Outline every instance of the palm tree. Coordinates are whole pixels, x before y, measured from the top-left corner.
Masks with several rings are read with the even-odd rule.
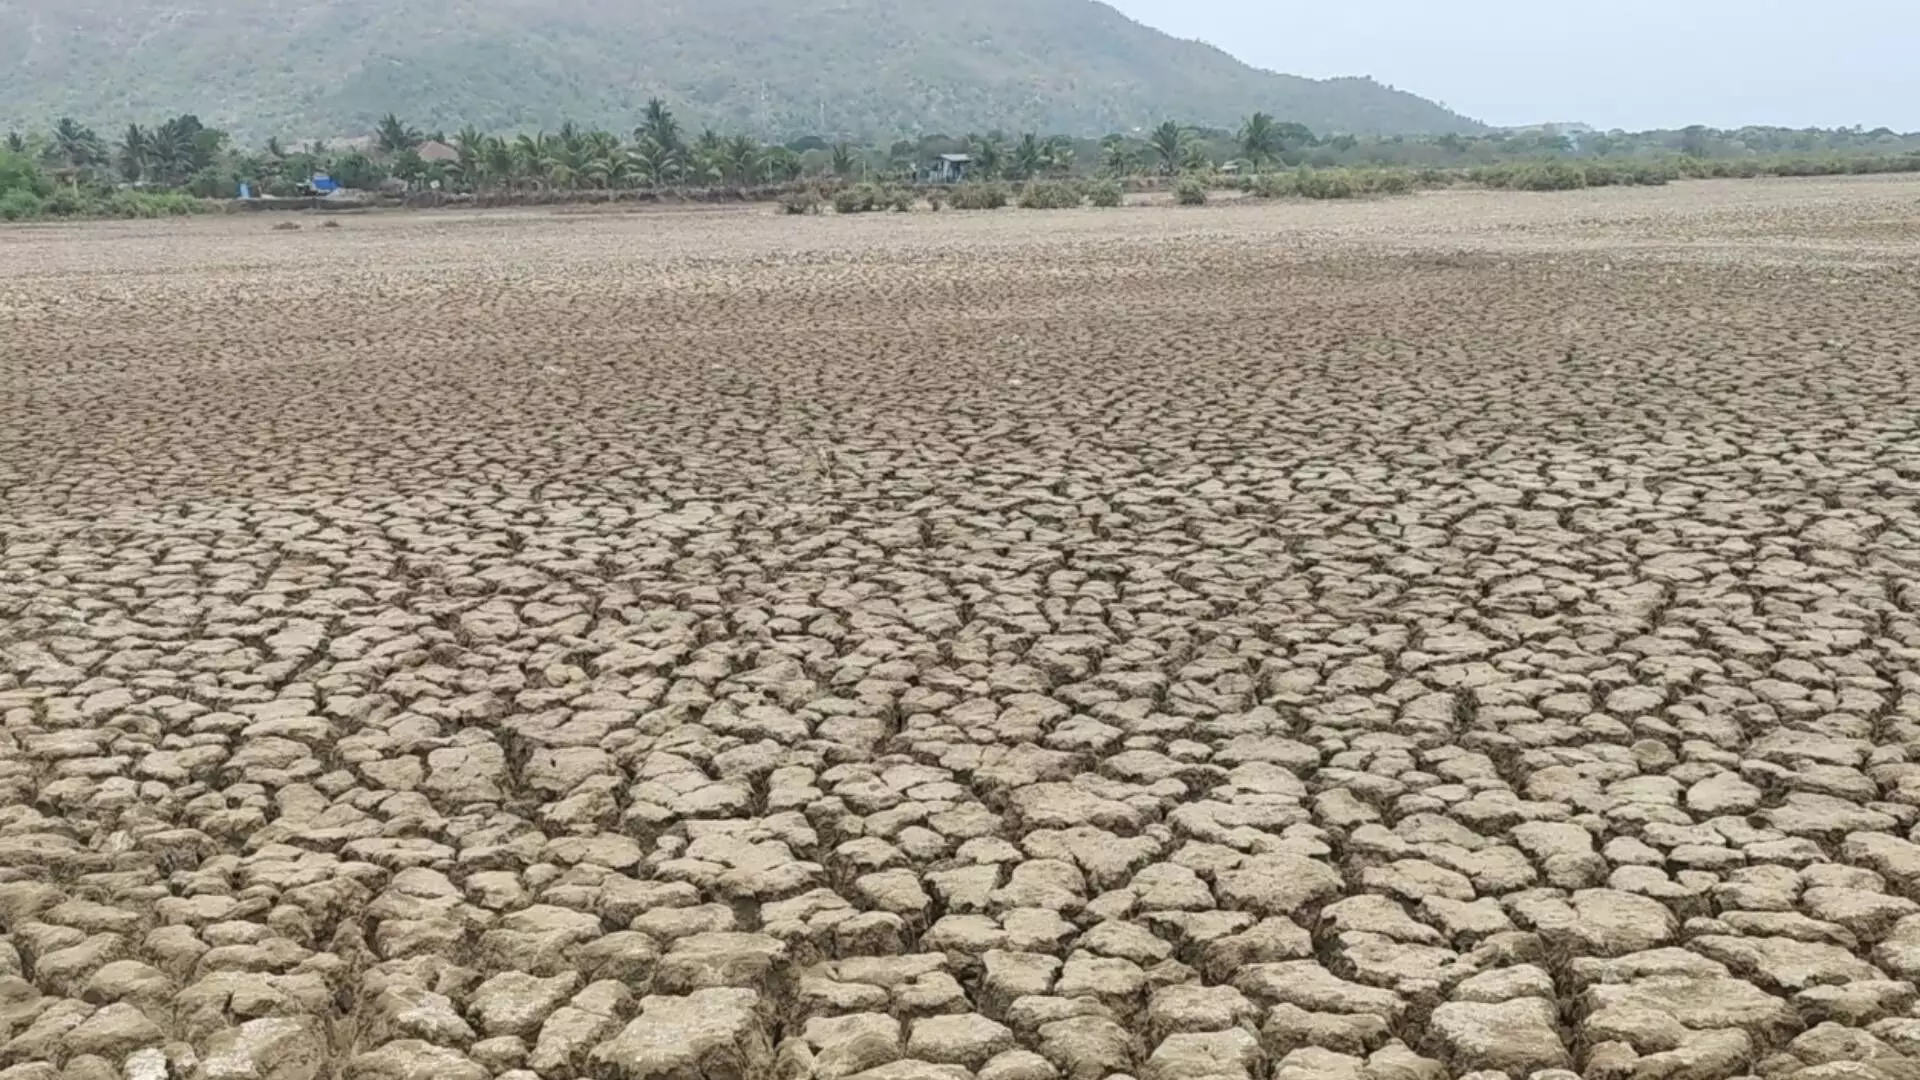
[[[752,137],[742,134],[728,140],[724,149],[724,157],[730,182],[743,186],[750,183],[761,152],[760,146]]]
[[[844,178],[850,177],[855,171],[858,165],[858,160],[851,145],[846,140],[835,144],[832,149],[831,166],[833,173],[837,176]]]
[[[1126,175],[1132,171],[1134,164],[1134,155],[1131,147],[1124,136],[1114,134],[1107,137],[1103,142],[1103,163],[1106,170],[1116,177]]]
[[[517,179],[517,161],[513,145],[502,137],[488,137],[485,141],[481,159],[486,177],[496,184],[504,184],[510,191],[515,187]]]
[[[628,158],[623,152],[618,138],[611,133],[601,130],[592,130],[580,134],[571,155],[571,165],[581,179],[597,189],[606,189],[623,185],[629,171]]]
[[[54,150],[65,166],[70,185],[76,186],[81,173],[105,157],[94,131],[80,125],[69,117],[62,117],[54,128]]]
[[[760,167],[768,182],[790,181],[798,178],[802,170],[801,160],[794,152],[783,146],[774,146],[766,149],[761,156]]]
[[[1214,169],[1215,163],[1205,142],[1196,138],[1190,138],[1182,147],[1181,168],[1188,171],[1206,172]]]
[[[1010,178],[1018,180],[1029,179],[1040,173],[1045,166],[1044,153],[1040,142],[1035,134],[1030,132],[1023,135],[1013,150],[1011,163],[1008,171]]]
[[[169,185],[176,184],[193,170],[195,155],[195,127],[185,116],[167,120],[149,133],[148,144],[149,158],[155,173],[148,178]]]
[[[1243,123],[1239,135],[1240,148],[1243,155],[1257,170],[1267,162],[1278,156],[1282,149],[1281,137],[1273,117],[1263,112],[1256,111]]]
[[[533,135],[521,134],[512,145],[515,176],[527,178],[544,178],[547,174],[550,138],[544,131]]]
[[[1173,120],[1165,122],[1153,131],[1148,140],[1148,146],[1159,159],[1161,171],[1169,175],[1177,171],[1182,166],[1190,134]]]
[[[393,155],[405,150],[417,148],[424,138],[418,129],[408,127],[393,113],[389,112],[379,123],[376,132],[376,141],[379,148],[384,154]]]
[[[636,142],[651,139],[660,150],[675,154],[682,149],[680,126],[670,110],[659,97],[648,100],[641,124],[634,133]]]
[[[643,135],[628,152],[629,175],[646,186],[659,187],[675,182],[682,175],[682,159],[678,149],[664,146],[649,135]]]
[[[259,178],[266,184],[277,183],[283,175],[287,154],[277,136],[270,136],[265,145],[263,153],[258,160]]]
[[[997,179],[1005,168],[1007,155],[1005,148],[993,134],[982,136],[968,136],[969,153],[974,157],[973,173],[983,180]]]
[[[150,149],[148,135],[136,122],[128,126],[118,149],[117,164],[122,175],[128,182],[139,182],[147,170]]]
[[[390,171],[393,177],[406,182],[410,188],[415,182],[424,178],[428,167],[416,148],[406,147],[394,154]]]
[[[1072,140],[1065,136],[1054,136],[1048,140],[1044,150],[1044,158],[1048,172],[1058,175],[1064,175],[1071,172],[1075,161],[1076,153]]]
[[[713,128],[709,127],[702,130],[692,146],[685,151],[683,164],[688,178],[704,185],[713,185],[725,179],[725,139]]]
[[[455,149],[458,157],[454,167],[464,184],[476,190],[483,184],[486,173],[486,138],[471,124],[462,129],[456,138]]]
[[[632,160],[622,149],[617,138],[606,132],[595,132],[586,142],[585,151],[588,156],[581,166],[581,176],[601,190],[626,187],[633,174]]]

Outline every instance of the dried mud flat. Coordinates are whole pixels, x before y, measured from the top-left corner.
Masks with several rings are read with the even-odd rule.
[[[1555,196],[1448,194],[1379,204],[790,220],[753,213],[366,217],[287,234],[255,218],[6,231],[0,252],[0,1079],[789,1080],[1344,1080],[1914,1077],[1920,1056],[1920,352],[1920,182],[1717,183]]]

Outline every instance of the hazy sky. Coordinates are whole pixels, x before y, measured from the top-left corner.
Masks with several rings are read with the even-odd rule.
[[[1107,0],[1127,15],[1173,34],[1208,41],[1257,66],[1308,76],[1363,75],[1445,102],[1458,111],[1500,126],[1567,120],[1634,129],[1703,123],[1727,128],[1752,122],[1804,126],[1884,125],[1903,131],[1920,130],[1920,0],[1610,0],[1589,4],[1534,0],[1357,0],[1279,3],[1274,0]]]

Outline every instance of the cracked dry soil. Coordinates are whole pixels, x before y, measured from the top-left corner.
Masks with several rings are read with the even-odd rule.
[[[337,230],[275,233],[259,218],[15,230],[0,237],[0,1071],[3,1080],[804,1080],[1349,1080],[1913,1077],[1920,1066],[1920,238],[1920,182],[1707,183],[1553,196],[1452,193],[1379,204],[788,221],[756,212],[354,217]]]

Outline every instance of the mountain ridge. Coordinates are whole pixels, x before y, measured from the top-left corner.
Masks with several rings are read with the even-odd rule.
[[[1316,80],[1255,69],[1213,46],[1162,34],[1095,0],[975,0],[933,8],[899,0],[648,0],[635,4],[604,0],[334,0],[316,5],[266,0],[0,0],[0,124],[45,124],[64,114],[104,128],[186,111],[242,135],[302,137],[359,133],[393,110],[430,129],[474,125],[491,130],[552,128],[565,119],[618,130],[629,126],[648,97],[663,97],[688,122],[775,137],[814,134],[880,138],[998,128],[1090,135],[1149,126],[1166,119],[1228,127],[1256,109],[1325,133],[1432,134],[1481,131],[1483,126],[1416,95],[1363,78]]]

